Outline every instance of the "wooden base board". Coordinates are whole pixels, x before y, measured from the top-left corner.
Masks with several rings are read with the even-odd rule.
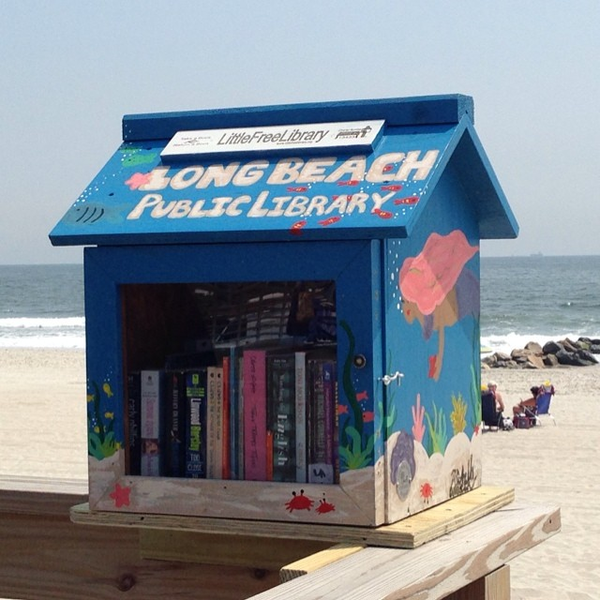
[[[245,535],[236,536],[186,531],[147,529],[140,529],[140,558],[168,561],[187,562],[215,565],[226,565],[273,571],[278,571],[286,564],[325,550],[330,546],[330,542],[307,540],[292,540],[277,538],[267,540]]]
[[[307,540],[402,548],[415,548],[429,541],[459,528],[499,509],[514,500],[514,488],[484,486],[393,524],[372,528],[351,526],[304,524],[295,523],[225,519],[91,511],[86,503],[71,508],[71,520],[76,523],[182,531],[195,531],[201,533],[298,540]]]

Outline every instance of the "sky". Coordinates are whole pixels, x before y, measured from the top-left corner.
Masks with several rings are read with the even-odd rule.
[[[311,102],[420,96],[461,93],[474,97],[475,128],[521,229],[515,240],[482,240],[481,256],[564,255],[600,255],[600,191],[600,2],[596,0],[493,1],[479,0],[409,2],[405,1],[270,0],[205,2],[201,0],[97,0],[0,0],[0,177],[1,183],[0,264],[78,263],[83,259],[81,247],[54,248],[47,235],[121,143],[121,117],[126,114],[180,111]]]

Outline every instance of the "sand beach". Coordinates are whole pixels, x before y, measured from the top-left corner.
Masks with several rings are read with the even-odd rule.
[[[600,365],[591,367],[546,369],[542,371],[497,369],[482,371],[482,381],[496,380],[508,408],[526,396],[530,386],[550,380],[557,390],[551,408],[556,424],[546,417],[542,425],[528,430],[489,432],[483,433],[483,484],[515,487],[516,502],[543,505],[559,505],[562,515],[562,532],[511,562],[512,600],[596,600],[600,595],[600,565],[596,554],[600,541],[600,469],[596,451],[600,444]],[[85,358],[82,350],[6,349],[0,350],[0,487],[16,485],[30,478],[50,478],[63,481],[73,488],[85,490],[87,473],[85,383]]]

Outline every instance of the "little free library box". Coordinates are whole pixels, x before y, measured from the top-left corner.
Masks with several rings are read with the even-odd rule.
[[[84,245],[90,510],[97,511],[371,526],[391,523],[481,486],[480,371],[480,239],[516,238],[518,226],[473,128],[473,101],[468,96],[447,96],[375,100],[124,116],[123,143],[50,234],[53,245]]]

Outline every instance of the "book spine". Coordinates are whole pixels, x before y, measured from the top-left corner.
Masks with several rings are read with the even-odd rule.
[[[206,387],[207,381],[205,369],[199,371],[187,372],[186,377],[186,401],[187,405],[186,434],[186,453],[185,476],[189,478],[206,478],[206,437],[205,433],[206,415]]]
[[[223,359],[222,376],[222,386],[223,396],[222,401],[223,411],[222,438],[222,479],[231,479],[231,439],[230,416],[231,402],[230,395],[231,391],[230,386],[230,357],[226,355]]]
[[[267,392],[268,396],[268,415],[269,429],[272,435],[272,450],[270,456],[272,460],[274,481],[294,482],[296,478],[295,445],[295,357],[291,355],[273,355],[268,358],[268,366],[267,370],[268,380]]]
[[[214,425],[215,431],[215,444],[213,461],[214,465],[214,479],[222,479],[223,473],[223,449],[224,427],[224,422],[223,418],[224,414],[223,395],[223,368],[218,366],[215,370],[215,421]]]
[[[236,476],[238,480],[245,480],[245,414],[244,391],[243,358],[243,354],[238,356],[236,361],[237,367],[237,396],[236,403],[237,407],[236,430],[236,436],[234,442],[236,444],[237,464],[237,469]]]
[[[306,352],[297,351],[295,355],[295,423],[296,467],[296,481],[304,484],[307,480],[307,412],[306,389]]]
[[[185,373],[174,371],[168,373],[168,429],[167,460],[167,467],[165,475],[173,477],[184,477],[185,471]]]
[[[214,462],[215,458],[216,434],[216,392],[215,367],[207,367],[207,393],[206,416],[206,477],[209,479],[215,479],[215,466]]]
[[[326,477],[323,483],[333,484],[335,481],[335,425],[337,409],[337,392],[336,365],[334,361],[324,361],[323,366],[324,392],[324,426],[325,444],[324,457]]]
[[[328,462],[327,453],[326,401],[324,361],[319,359],[309,360],[310,379],[311,383],[309,390],[310,418],[309,466],[308,473],[308,483],[333,483],[333,468],[331,462]]]
[[[266,416],[266,352],[262,350],[246,350],[243,355],[244,441],[244,471],[246,480],[266,481],[267,476],[267,466],[266,453],[267,439]]]
[[[141,436],[142,446],[140,471],[142,476],[161,476],[164,472],[163,464],[164,458],[163,431],[161,410],[163,401],[162,380],[162,373],[157,370],[142,370],[141,375]]]
[[[126,455],[127,473],[130,475],[141,475],[141,377],[140,372],[130,372],[127,377],[127,457]]]

